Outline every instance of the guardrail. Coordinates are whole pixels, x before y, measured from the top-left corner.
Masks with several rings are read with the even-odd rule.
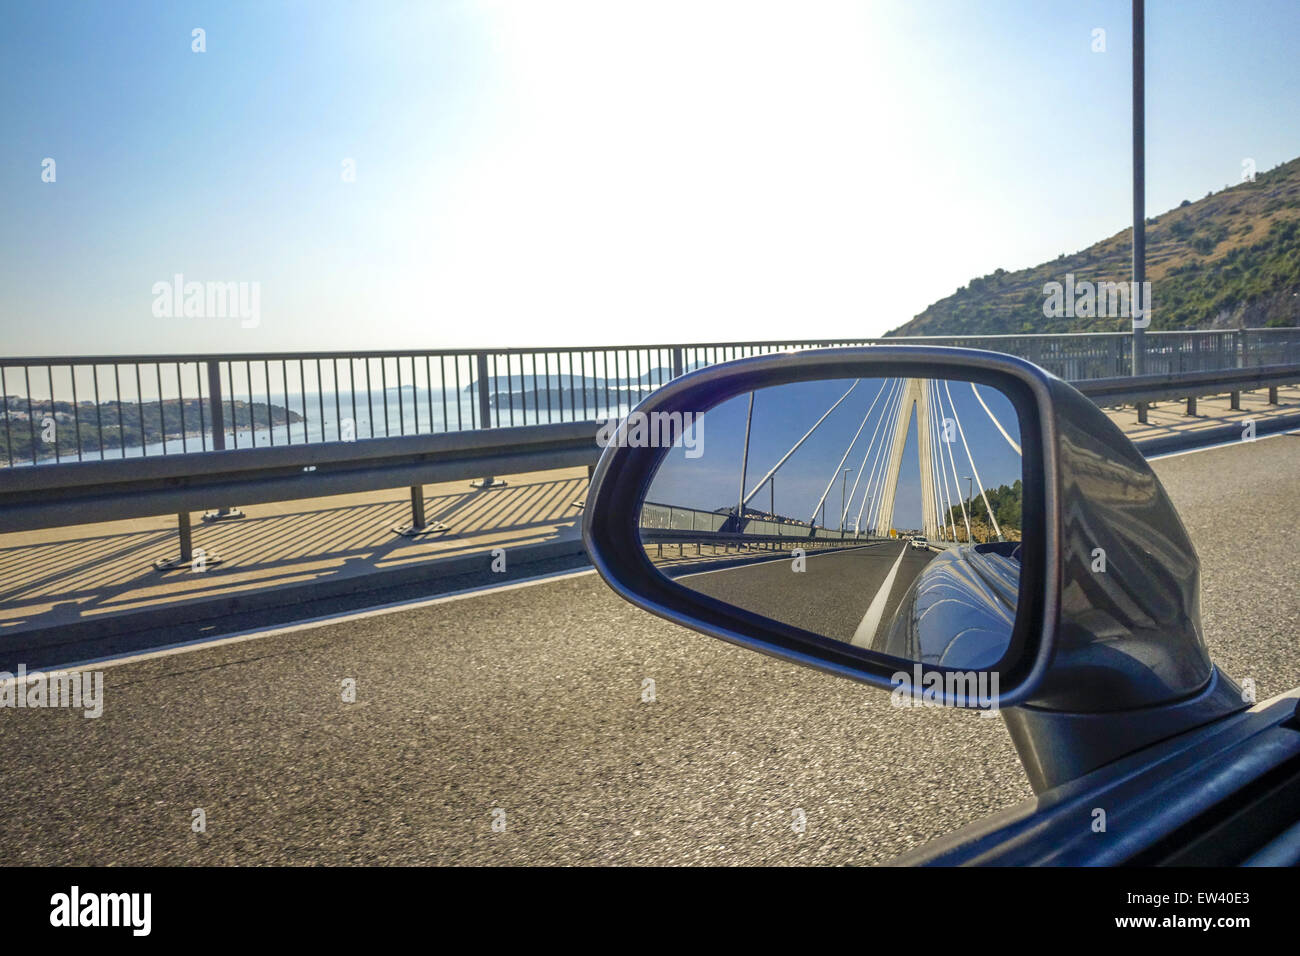
[[[466,351],[328,352],[0,358],[1,467],[60,464],[69,461],[163,457],[217,450],[358,441],[504,427],[547,425],[617,417],[671,379],[691,369],[740,357],[828,343],[767,342],[706,345],[623,346],[579,349],[521,349]]]
[[[580,422],[345,443],[335,442],[307,446],[213,451],[166,458],[85,462],[62,468],[18,468],[0,471],[0,531],[19,531],[175,513],[178,521],[178,555],[154,563],[162,571],[192,566],[194,558],[190,512],[219,505],[266,503],[410,486],[411,522],[393,527],[393,532],[411,537],[448,531],[448,527],[426,521],[423,484],[475,477],[488,468],[504,475],[580,466],[592,469],[600,453],[595,441],[597,422]],[[221,563],[221,555],[205,554],[205,567]],[[225,508],[211,518],[240,514]]]
[[[86,462],[70,469],[16,469],[0,475],[0,503],[3,509],[2,531],[17,531],[199,510],[221,503],[262,503],[403,487],[474,477],[486,468],[508,474],[580,466],[594,466],[600,451],[595,442],[596,422],[581,422],[538,427],[517,427],[438,435],[245,451],[212,451],[181,457],[120,461]]]
[[[873,541],[882,539],[800,522],[792,519],[775,520],[771,517],[755,516],[751,513],[737,531],[734,511],[707,511],[682,506],[645,501],[638,521],[643,539],[665,542],[726,541],[747,540],[764,541],[798,540]]]
[[[477,476],[482,487],[492,487],[494,475],[594,464],[600,452],[595,440],[599,419],[622,414],[651,389],[692,368],[737,357],[786,349],[869,343],[815,342],[586,349],[575,365],[565,362],[563,377],[573,376],[574,388],[565,390],[553,363],[557,355],[578,355],[579,350],[454,353],[373,353],[345,357],[372,368],[401,360],[418,371],[417,357],[443,356],[448,377],[410,381],[398,372],[391,388],[379,368],[382,393],[394,399],[386,407],[367,383],[348,390],[348,407],[383,408],[382,433],[371,417],[364,438],[345,434],[343,420],[331,435],[308,426],[310,407],[329,410],[323,393],[301,394],[296,417],[278,412],[274,394],[237,400],[228,394],[231,368],[249,370],[255,362],[299,363],[300,371],[328,353],[272,357],[153,356],[155,384],[165,363],[176,364],[178,386],[173,400],[164,382],[150,402],[139,370],[145,359],[0,359],[0,373],[18,367],[27,383],[27,419],[14,418],[5,399],[5,436],[10,452],[19,423],[35,441],[37,411],[58,401],[32,394],[30,371],[44,362],[51,396],[55,395],[52,363],[63,363],[71,390],[84,373],[96,380],[100,362],[135,363],[137,424],[157,414],[164,437],[160,454],[151,452],[146,443],[129,456],[126,448],[88,460],[82,442],[90,422],[80,420],[89,407],[73,403],[77,460],[63,460],[57,445],[50,460],[33,451],[27,467],[0,467],[0,532],[176,513],[180,532],[180,558],[164,567],[190,562],[190,511],[225,505],[214,517],[239,514],[228,506],[410,486],[413,520],[394,530],[409,536],[446,530],[425,522],[422,484]],[[1075,382],[1099,405],[1137,403],[1268,387],[1275,402],[1277,386],[1300,382],[1300,356],[1292,363],[1156,374],[1137,379],[1108,376]],[[1086,365],[1092,372],[1119,362],[1110,333],[1066,337],[1026,336],[926,339],[929,344],[1002,345],[1008,353],[1023,348],[1045,363]],[[1152,351],[1182,363],[1242,359],[1246,334],[1240,333],[1153,333],[1170,337]],[[1252,342],[1253,355],[1300,352],[1300,337],[1288,334],[1265,346]],[[614,353],[611,376],[595,379],[581,377],[601,352]],[[108,407],[122,437],[129,407],[120,394]],[[471,359],[477,371],[452,399],[453,368],[464,370]],[[491,374],[493,356],[505,356],[506,384]],[[510,425],[516,399],[535,421]],[[105,405],[95,400],[95,435],[103,433]],[[1234,339],[1236,351],[1219,351],[1225,335]],[[544,382],[520,371],[529,367],[543,370]],[[529,405],[511,382],[534,394]],[[330,397],[339,410],[344,403],[337,388]],[[193,435],[185,429],[197,414],[199,427]],[[205,392],[199,366],[206,366],[208,387]],[[645,369],[652,356],[668,361]],[[461,409],[452,429],[451,408]],[[182,431],[168,433],[172,418]],[[429,412],[445,406],[442,418]],[[194,365],[188,379],[181,368]]]
[[[1085,333],[1064,335],[943,336],[529,349],[19,357],[0,359],[0,469],[93,460],[165,457],[216,450],[314,444],[605,419],[622,415],[651,392],[684,372],[732,359],[790,349],[911,343],[982,348],[1021,356],[1070,381],[1127,376],[1131,336],[1127,333]],[[1300,328],[1150,333],[1145,336],[1148,371],[1164,374],[1300,363]]]
[[[749,533],[660,530],[641,528],[642,542],[658,544],[711,544],[723,546],[738,545],[761,545],[774,544],[784,546],[792,544],[815,547],[866,544],[899,539],[884,538],[876,536],[842,534],[817,528],[817,534],[807,534],[802,536]]]
[[[721,558],[726,561],[731,555],[760,557],[765,553],[788,552],[792,549],[821,552],[850,549],[891,539],[845,536],[802,537],[708,532],[681,532],[643,529],[641,534],[642,544],[646,549],[655,548],[655,558],[667,558],[671,560],[673,556],[664,552],[665,546],[677,545],[677,558],[684,559],[688,558],[687,546],[694,545],[694,557],[720,557],[717,549],[722,548]],[[706,546],[712,550],[706,556],[703,550]]]
[[[722,549],[721,555],[724,561],[732,554],[758,556],[764,553],[787,552],[795,548],[805,551],[843,550],[893,539],[862,535],[842,534],[836,531],[805,528],[802,536],[742,532],[692,531],[641,527],[641,544],[648,550],[653,546],[656,558],[672,558],[671,554],[665,555],[664,548],[676,545],[678,559],[688,558],[687,547],[694,544],[694,557],[705,558],[704,547],[711,548],[708,557],[718,557],[718,548]]]
[[[1268,388],[1270,402],[1276,404],[1278,387],[1293,384],[1300,380],[1300,364],[1262,366],[1232,370],[1205,371],[1176,374],[1152,374],[1136,377],[1118,377],[1073,383],[1081,392],[1103,407],[1119,405],[1184,399],[1188,401],[1188,414],[1195,414],[1195,401],[1198,397],[1227,393],[1231,395],[1231,408],[1240,408],[1240,392]]]

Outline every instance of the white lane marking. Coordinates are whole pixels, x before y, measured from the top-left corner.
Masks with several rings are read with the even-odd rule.
[[[1290,429],[1256,437],[1251,443],[1240,439],[1235,439],[1216,444],[1156,455],[1147,458],[1148,461],[1153,461],[1240,445],[1247,445],[1270,439],[1289,435],[1294,436],[1300,435],[1300,429]]]
[[[903,558],[911,545],[905,544],[889,573],[871,603],[866,613],[855,632],[851,641],[852,646],[865,647],[869,646],[879,626],[881,618],[898,573]]]
[[[487,585],[451,592],[431,598],[394,602],[354,611],[342,612],[310,618],[266,629],[255,629],[215,638],[202,638],[156,648],[149,651],[92,659],[68,664],[44,666],[28,673],[70,672],[92,668],[103,668],[212,648],[327,626],[331,624],[363,619],[453,602],[482,595],[519,589],[553,581],[596,573],[594,567],[583,569],[554,572],[499,585]],[[16,682],[16,676],[0,681],[0,687]]]

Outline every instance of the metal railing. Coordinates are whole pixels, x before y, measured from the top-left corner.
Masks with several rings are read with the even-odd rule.
[[[645,501],[642,506],[638,521],[643,535],[661,541],[724,539],[761,539],[788,538],[794,540],[807,540],[814,537],[820,540],[876,541],[878,537],[808,524],[794,519],[774,520],[770,517],[747,516],[739,530],[735,530],[735,508],[719,511],[705,511],[684,506]],[[729,532],[725,527],[729,524],[733,527]]]
[[[738,357],[809,346],[813,343],[751,343],[701,346],[632,346],[577,349],[515,349],[488,351],[447,351],[254,353],[233,355],[149,355],[0,358],[0,467],[132,457],[155,457],[215,450],[437,434],[476,429],[598,420],[622,415],[652,391],[688,370]]]
[[[684,506],[645,501],[642,505],[638,520],[642,545],[649,551],[653,548],[652,560],[673,559],[673,554],[664,552],[665,546],[677,545],[676,558],[689,559],[688,546],[693,546],[695,559],[718,558],[726,560],[746,554],[757,557],[794,547],[816,551],[839,550],[875,543],[889,539],[815,526],[792,519],[774,520],[774,516],[750,515],[737,526],[734,510],[707,511]]]
[[[307,444],[447,433],[474,429],[596,420],[619,417],[664,383],[690,370],[738,358],[793,349],[914,343],[989,349],[1023,357],[1070,381],[1128,376],[1131,338],[1126,332],[1057,335],[944,336],[536,349],[25,357],[0,359],[0,467],[121,458],[171,456],[213,450]],[[1232,331],[1154,332],[1146,334],[1148,375],[1300,363],[1300,329],[1257,329]]]

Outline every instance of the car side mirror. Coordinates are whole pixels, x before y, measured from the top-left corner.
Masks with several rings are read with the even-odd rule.
[[[752,649],[890,690],[897,703],[1002,710],[1033,785],[1042,790],[1183,727],[1244,706],[1235,687],[1212,666],[1199,627],[1198,560],[1179,518],[1145,459],[1105,415],[1072,387],[1020,358],[966,349],[887,346],[803,351],[746,359],[696,371],[664,386],[598,436],[605,447],[587,498],[583,534],[594,564],[608,583],[629,601],[669,620]]]

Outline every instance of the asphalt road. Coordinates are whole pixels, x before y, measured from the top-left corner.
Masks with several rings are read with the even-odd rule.
[[[679,576],[675,580],[688,588],[720,600],[826,637],[851,642],[887,581],[889,585],[876,609],[880,625],[887,626],[916,575],[933,556],[933,551],[913,549],[907,542],[893,541],[819,554],[813,551],[805,555],[802,572],[795,573],[795,560],[787,555],[770,561]]]
[[[1001,721],[960,712],[893,709],[886,694],[759,656],[659,621],[614,597],[593,574],[104,669],[105,713],[97,720],[64,711],[0,710],[0,861],[10,864],[538,863],[755,864],[876,863],[1030,795]],[[1300,594],[1293,534],[1300,522],[1300,437],[1287,436],[1157,462],[1203,561],[1203,613],[1212,653],[1230,675],[1255,678],[1261,699],[1300,683]],[[356,703],[341,701],[341,681],[356,679]],[[193,810],[206,814],[206,833],[192,832]],[[654,681],[654,701],[644,700],[647,678]]]

